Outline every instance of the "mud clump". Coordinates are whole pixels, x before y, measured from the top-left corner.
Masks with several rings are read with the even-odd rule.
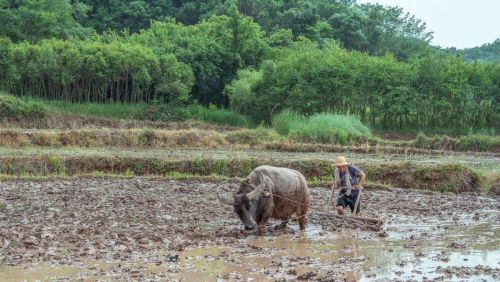
[[[447,278],[451,278],[455,276],[459,278],[470,278],[476,276],[485,276],[483,275],[491,276],[495,280],[500,279],[500,268],[494,268],[480,265],[473,267],[444,267],[446,268],[438,267],[436,272],[444,274]]]

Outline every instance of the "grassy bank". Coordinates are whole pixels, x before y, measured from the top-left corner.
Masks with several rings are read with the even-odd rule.
[[[311,182],[331,181],[333,170],[331,161],[318,159],[296,160],[257,158],[195,158],[183,159],[156,157],[136,157],[123,154],[123,156],[87,155],[72,156],[42,155],[33,157],[27,156],[9,156],[0,157],[0,174],[9,175],[30,175],[34,176],[63,175],[74,175],[94,173],[98,172],[103,173],[133,175],[137,176],[150,175],[168,176],[176,173],[203,176],[217,175],[226,177],[239,176],[245,176],[255,167],[265,164],[292,168],[301,171]],[[407,163],[367,163],[361,162],[357,163],[366,173],[369,180],[373,183],[411,189],[422,189],[443,192],[457,192],[486,190],[489,188],[481,186],[481,175],[465,166],[445,164],[436,165]]]
[[[182,105],[151,105],[143,103],[132,104],[120,103],[73,103],[64,101],[54,100],[36,99],[28,97],[20,97],[9,95],[4,92],[0,92],[0,117],[7,118],[27,119],[38,118],[51,113],[57,113],[99,118],[132,120],[133,119],[163,122],[196,121],[225,126],[253,127],[254,123],[249,118],[235,112],[213,106],[204,107],[198,104]]]
[[[346,145],[303,143],[291,142],[284,137],[278,135],[275,131],[263,128],[251,129],[224,128],[209,126],[205,124],[182,123],[164,124],[172,129],[154,129],[149,127],[128,129],[124,128],[95,128],[64,130],[42,130],[4,129],[0,130],[0,146],[9,147],[25,147],[29,146],[56,147],[72,146],[77,147],[110,147],[171,148],[223,148],[227,147],[242,148],[254,148],[286,152],[343,152],[347,151],[359,153],[378,153],[410,155],[416,154],[435,155],[451,154],[448,150],[422,149],[414,147],[411,142],[402,143],[388,142],[387,145],[382,145],[366,143],[361,145]],[[107,123],[108,127],[113,125]]]
[[[445,135],[437,135],[429,137],[421,133],[416,136],[415,139],[404,141],[395,141],[379,140],[380,144],[392,145],[402,147],[411,147],[423,149],[434,150],[463,151],[491,151],[500,152],[500,136],[495,136],[479,134],[472,134],[456,137],[452,137]]]
[[[106,131],[90,133],[85,131],[59,132],[35,133],[29,136],[21,136],[16,132],[2,131],[0,145],[9,146],[108,146],[111,141],[99,142],[100,136],[113,136],[121,139],[115,143],[127,146],[144,146],[142,139],[147,139],[146,143],[158,144],[162,147],[178,145],[163,141],[165,133],[148,130],[148,128],[177,129],[197,128],[218,131],[210,135],[216,139],[208,142],[217,145],[239,144],[248,145],[260,145],[269,149],[273,147],[310,150],[318,150],[310,147],[316,147],[322,150],[336,150],[334,145],[346,145],[362,147],[369,151],[377,150],[381,147],[389,148],[386,152],[409,153],[417,153],[433,151],[481,151],[500,152],[500,137],[487,135],[473,134],[459,137],[437,136],[428,137],[422,134],[411,140],[387,140],[371,135],[370,130],[354,117],[326,113],[305,117],[289,111],[277,115],[273,121],[273,130],[260,127],[252,129],[240,129],[254,124],[249,119],[236,113],[223,109],[193,105],[182,107],[172,107],[167,105],[151,107],[144,104],[75,104],[67,102],[23,99],[8,95],[0,94],[0,115],[2,127],[38,128],[55,129],[98,127],[113,128],[143,128],[145,132],[141,138],[140,133],[126,134],[121,132],[111,133]],[[189,139],[197,134],[181,132],[175,135]],[[173,121],[195,120],[186,126]],[[226,131],[235,131],[227,136]],[[394,149],[395,146],[404,149]],[[138,117],[143,120],[132,119]]]

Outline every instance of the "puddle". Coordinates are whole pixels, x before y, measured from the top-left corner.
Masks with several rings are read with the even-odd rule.
[[[45,266],[23,267],[14,267],[4,268],[0,267],[0,281],[6,282],[23,281],[46,281],[68,279],[75,276],[80,270],[78,267],[64,266],[53,266],[43,265]]]
[[[457,267],[474,268],[479,265],[486,268],[498,269],[500,265],[500,224],[482,223],[455,226],[448,221],[438,226],[446,232],[441,232],[436,240],[428,239],[420,239],[416,240],[406,239],[414,233],[431,232],[437,226],[432,224],[422,225],[407,223],[403,224],[389,224],[388,229],[398,225],[401,231],[390,231],[387,238],[364,240],[357,239],[352,235],[342,235],[322,232],[320,227],[316,225],[310,225],[302,235],[288,235],[277,237],[252,237],[247,239],[248,244],[259,250],[256,254],[234,256],[236,263],[213,261],[206,261],[195,263],[194,267],[210,273],[224,273],[235,272],[241,274],[240,278],[246,279],[251,277],[246,275],[250,269],[265,268],[272,265],[279,266],[287,265],[287,261],[297,258],[307,257],[312,259],[313,263],[308,262],[306,266],[299,266],[294,273],[298,275],[311,271],[322,273],[343,258],[354,258],[362,262],[358,268],[344,273],[343,278],[350,281],[372,281],[379,278],[399,280],[412,280],[432,279],[445,277],[439,270],[449,267]],[[215,257],[229,250],[223,247],[213,247],[206,249],[192,249],[185,253],[198,253]],[[491,280],[491,276],[478,273],[471,276],[476,280]],[[452,273],[446,276],[447,281],[458,281],[463,279],[456,276]],[[463,248],[456,249],[452,247],[452,243],[457,241],[466,244]],[[203,279],[200,275],[196,280]],[[299,227],[292,225],[295,230]]]

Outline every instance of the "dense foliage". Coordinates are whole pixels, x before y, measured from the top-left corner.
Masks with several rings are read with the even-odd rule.
[[[491,43],[487,43],[479,47],[469,48],[461,50],[455,49],[457,48],[452,48],[446,49],[446,52],[453,54],[459,55],[463,57],[465,61],[471,62],[474,61],[487,61],[500,63],[500,38]]]
[[[75,102],[136,102],[140,100],[148,101],[154,98],[160,98],[165,101],[171,101],[175,99],[186,100],[194,80],[191,69],[186,65],[178,61],[174,54],[155,54],[151,48],[133,43],[116,41],[106,43],[95,40],[77,41],[53,40],[44,40],[35,44],[25,42],[17,44],[12,44],[4,38],[0,43],[0,53],[4,54],[0,66],[4,66],[0,71],[3,75],[2,86],[13,94],[26,95],[51,99],[62,99]]]
[[[495,127],[498,119],[500,64],[466,64],[459,58],[432,55],[406,63],[397,61],[393,56],[371,57],[364,53],[346,51],[333,44],[321,49],[314,48],[310,42],[299,42],[290,48],[282,50],[274,60],[265,60],[259,69],[246,69],[239,72],[238,79],[233,81],[226,89],[233,108],[245,114],[267,120],[285,109],[292,109],[304,114],[309,115],[319,112],[330,112],[355,115],[375,126],[386,128],[455,128],[459,130],[467,131],[471,128]]]
[[[59,38],[64,38],[77,37],[82,38],[89,35],[92,29],[83,27],[78,21],[85,18],[89,9],[88,6],[78,1],[56,0],[0,0],[0,37],[4,36],[8,37],[14,41],[36,41],[41,39],[54,37]]]
[[[372,127],[411,129],[449,128],[461,132],[486,128],[498,130],[500,90],[500,65],[495,63],[478,62],[467,64],[451,50],[444,52],[431,48],[428,43],[432,37],[424,23],[399,8],[357,3],[352,0],[282,0],[136,1],[0,0],[0,63],[0,88],[13,94],[78,102],[139,102],[167,104],[164,109],[198,103],[205,106],[212,104],[219,108],[230,107],[240,114],[251,116],[252,123],[269,122],[280,112],[290,109],[307,116],[322,112],[330,112],[355,116]],[[466,60],[494,60],[498,42],[462,53]]]
[[[317,0],[313,1],[293,0],[240,0],[178,1],[174,0],[166,1],[148,0],[106,1],[82,0],[90,9],[89,16],[80,21],[83,25],[92,27],[101,32],[108,29],[121,30],[125,28],[133,32],[148,28],[151,20],[163,20],[167,17],[174,17],[183,24],[195,24],[214,15],[226,14],[232,4],[236,6],[242,14],[253,18],[265,32],[271,35],[276,32],[279,36],[286,30],[290,30],[294,37],[302,35],[320,44],[326,39],[337,39],[345,48],[369,52],[375,55],[383,54],[387,51],[393,52],[398,57],[403,58],[420,53],[427,48],[426,42],[432,40],[432,33],[427,31],[425,23],[404,12],[401,8],[367,4],[359,5],[352,5],[356,0]]]

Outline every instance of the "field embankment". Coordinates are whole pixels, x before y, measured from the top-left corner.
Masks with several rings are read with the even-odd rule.
[[[495,147],[498,137],[486,136],[483,143],[493,145],[493,147],[479,146],[470,140],[471,147],[459,145],[463,138],[474,138],[470,136],[455,139],[444,137],[427,137],[420,135],[414,140],[384,140],[375,136],[355,118],[325,113],[308,117],[280,115],[281,120],[274,120],[273,129],[259,127],[251,129],[208,124],[201,122],[156,122],[144,120],[101,118],[106,113],[102,105],[89,108],[100,115],[75,115],[61,110],[53,111],[54,107],[62,107],[54,102],[47,107],[37,102],[3,95],[0,100],[1,117],[0,142],[0,173],[7,177],[32,177],[93,175],[152,176],[169,177],[173,176],[220,177],[244,176],[258,165],[267,164],[294,168],[304,173],[312,185],[324,184],[331,181],[333,168],[331,164],[337,153],[350,156],[361,154],[355,163],[366,171],[370,182],[368,187],[395,187],[446,192],[482,191],[497,190],[498,167],[493,164],[493,169],[483,168],[479,172],[467,166],[468,162],[461,162],[464,154],[455,152],[471,148],[475,151],[485,151]],[[226,111],[193,107],[177,114],[197,115],[206,120],[223,120],[232,114]],[[478,163],[495,161],[498,155],[494,152],[474,152],[466,155],[486,159]],[[128,108],[117,106],[109,112],[114,116],[121,116]],[[417,160],[415,156],[428,156],[437,162]],[[381,156],[383,160],[373,161]],[[314,143],[317,139],[324,143]]]
[[[322,144],[293,142],[280,136],[273,131],[262,128],[252,129],[245,129],[230,127],[223,127],[198,123],[151,123],[135,121],[124,121],[122,125],[110,120],[98,120],[99,124],[103,126],[110,125],[106,128],[92,127],[95,123],[82,117],[75,120],[80,125],[73,129],[50,129],[42,130],[36,129],[8,128],[0,129],[0,146],[13,147],[41,146],[48,147],[74,146],[79,147],[130,147],[171,149],[176,148],[249,148],[288,152],[338,152],[349,151],[359,153],[378,153],[411,155],[415,154],[424,155],[452,155],[456,151],[431,149],[421,149],[408,144],[394,142],[386,145],[374,144],[367,143],[359,145]],[[496,156],[498,152],[474,152],[474,154]],[[81,128],[86,123],[89,127]]]
[[[321,113],[308,117],[287,111],[276,116],[272,123],[272,129],[267,129],[261,126],[254,128],[248,128],[252,123],[248,118],[228,110],[192,105],[184,107],[135,105],[119,104],[73,104],[67,102],[23,99],[0,93],[0,127],[13,130],[17,128],[44,129],[52,130],[46,133],[38,132],[32,135],[38,135],[37,140],[29,140],[15,132],[6,132],[6,142],[19,142],[19,146],[44,144],[51,145],[55,138],[74,146],[83,146],[75,142],[71,143],[71,139],[85,137],[83,143],[88,142],[100,147],[99,142],[92,141],[92,134],[98,136],[109,133],[109,129],[144,129],[144,135],[148,135],[147,139],[155,142],[161,145],[165,135],[181,135],[187,133],[171,134],[153,130],[180,130],[195,129],[215,131],[217,140],[202,140],[212,143],[220,143],[260,145],[267,149],[274,149],[298,151],[338,151],[339,146],[350,146],[353,150],[371,152],[377,151],[390,153],[441,154],[441,151],[500,152],[500,137],[495,135],[471,134],[455,137],[444,135],[427,136],[422,133],[410,138],[392,139],[384,139],[385,134],[375,135],[355,117],[325,113]],[[114,134],[127,139],[135,139],[139,132]],[[127,140],[132,146],[139,145],[140,141]],[[201,132],[193,135],[208,135]],[[30,134],[28,130],[23,130],[25,134]],[[44,140],[42,135],[46,135],[48,140]],[[71,133],[63,132],[72,129]],[[227,134],[230,130],[236,133]],[[14,140],[18,137],[25,140]],[[51,132],[57,130],[61,132]]]
[[[86,150],[82,148],[66,150],[62,149],[26,149],[20,150],[3,150],[0,160],[0,173],[4,175],[17,176],[57,176],[63,175],[72,176],[84,174],[117,174],[125,176],[166,176],[178,174],[200,176],[220,176],[224,177],[245,176],[254,168],[264,164],[287,167],[299,170],[307,177],[311,184],[322,184],[330,182],[332,178],[333,168],[331,158],[320,158],[306,154],[287,157],[276,153],[264,151],[246,155],[240,151],[216,151],[210,152],[203,150],[196,151],[135,150],[106,149]],[[464,165],[452,164],[437,164],[396,161],[370,161],[366,160],[355,161],[366,173],[372,187],[396,187],[414,189],[421,189],[444,192],[482,191],[481,175]]]
[[[373,152],[403,154],[449,154],[453,152],[472,152],[496,154],[500,153],[500,142],[498,137],[479,135],[464,136],[457,138],[445,136],[438,136],[428,137],[420,134],[414,140],[385,140],[377,138],[363,142],[357,142],[347,145],[332,143],[320,143],[300,141],[281,136],[272,130],[263,128],[249,129],[227,126],[214,125],[195,121],[183,122],[159,122],[136,120],[118,120],[81,116],[72,116],[57,114],[52,114],[43,118],[28,120],[24,119],[20,120],[4,119],[0,121],[1,134],[0,146],[75,146],[94,147],[115,145],[129,146],[183,147],[190,146],[205,147],[242,145],[258,146],[265,149],[282,151],[315,152],[323,151],[334,152],[347,149],[357,152],[375,153]],[[116,138],[117,142],[109,142],[110,137]]]

